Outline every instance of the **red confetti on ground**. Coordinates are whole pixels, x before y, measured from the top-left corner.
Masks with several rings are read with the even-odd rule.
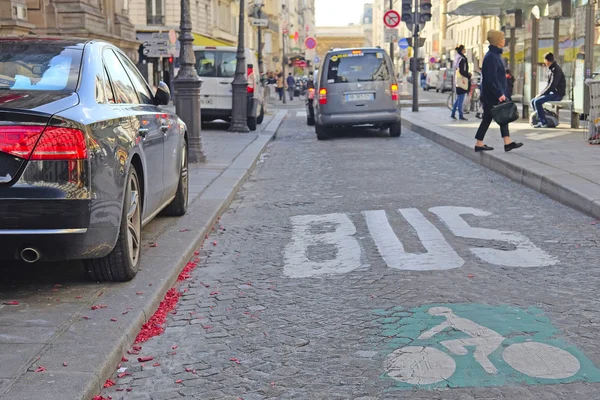
[[[112,400],[112,397],[108,396],[110,397],[104,397],[99,395],[92,398],[94,399],[91,400]]]
[[[85,316],[81,317],[86,320],[88,320],[92,318],[88,316],[87,316]]]
[[[110,321],[115,322],[117,322],[117,319],[115,318],[111,318]]]
[[[101,297],[104,293],[104,291],[101,291],[98,295],[98,297]]]
[[[152,285],[152,283],[151,283],[147,286],[151,287]]]
[[[188,262],[178,277],[178,281],[183,281],[191,278],[191,272],[197,267],[198,263],[196,262]]]
[[[95,310],[107,308],[109,306],[102,304],[98,304],[100,305],[95,305],[91,307],[91,310]]]
[[[155,243],[154,243],[150,244],[150,246],[151,248],[155,248],[159,246]]]
[[[40,366],[35,370],[36,374],[38,372],[42,372],[46,371],[46,368],[44,366]]]
[[[151,366],[156,367],[157,367],[161,365],[160,363],[155,363]]]
[[[125,390],[122,388],[118,388],[114,390],[118,391],[116,392],[121,392]]]
[[[171,288],[167,293],[155,313],[148,322],[144,324],[140,332],[136,338],[135,343],[144,343],[152,337],[160,335],[164,332],[164,325],[166,321],[168,312],[174,309],[181,295],[176,288]]]
[[[138,345],[134,345],[133,344],[132,349],[138,351],[142,350],[142,346]]]
[[[132,374],[128,372],[124,372],[117,375],[118,378],[123,378],[123,377],[131,375]]]
[[[19,305],[19,302],[17,301],[8,301],[3,303],[5,305]]]
[[[271,386],[275,386],[275,383],[273,382],[271,382]]]
[[[77,296],[74,298],[79,299],[83,298],[81,297],[83,296]]]
[[[201,253],[199,251],[195,251],[194,254],[195,255],[197,256]]]
[[[169,353],[167,354],[169,355],[174,355],[178,354],[174,351]]]
[[[129,361],[126,357],[122,356],[121,361],[124,362],[128,362]]]
[[[136,292],[136,295],[140,295],[144,293],[142,292]]]
[[[139,357],[138,359],[138,362],[145,362],[153,360],[155,358],[152,356],[147,356],[143,357]]]
[[[474,278],[474,275],[472,274],[467,275],[468,278]]]
[[[66,367],[69,365],[65,362],[63,362],[63,366]]]
[[[220,293],[218,291],[214,291],[209,294],[211,295],[217,295]]]
[[[230,361],[232,361],[236,363],[236,364],[240,364],[241,363],[239,359],[235,358],[230,358]]]
[[[108,388],[114,386],[115,384],[115,382],[109,379],[107,380],[106,381],[103,386],[104,388]]]
[[[184,381],[180,379],[181,380],[176,380],[175,382],[176,384],[180,384]]]
[[[129,314],[127,313],[130,311],[125,310],[127,311],[123,311],[122,314],[123,315]]]
[[[187,229],[180,229],[179,232],[187,232],[190,230],[186,228]]]
[[[202,328],[207,329],[211,329],[214,327],[212,326],[205,326]]]
[[[134,355],[138,355],[139,353],[139,351],[135,350],[129,350],[128,349],[127,354]]]
[[[126,391],[128,392],[130,392],[134,389],[130,388],[127,388]]]
[[[172,346],[173,351],[174,350],[178,348],[178,345],[173,345],[175,346]]]
[[[217,246],[217,242],[215,240],[213,243],[213,246]]]

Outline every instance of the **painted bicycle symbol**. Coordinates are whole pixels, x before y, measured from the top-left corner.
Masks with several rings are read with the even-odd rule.
[[[506,338],[493,330],[457,315],[448,307],[432,307],[426,312],[433,316],[444,317],[445,321],[421,334],[418,339],[427,340],[447,329],[463,332],[468,338],[446,340],[439,342],[450,354],[437,348],[426,346],[407,346],[396,350],[388,356],[385,365],[387,375],[401,382],[416,385],[432,384],[449,379],[456,371],[457,365],[451,354],[457,356],[465,356],[469,353],[468,348],[472,348],[474,358],[487,374],[496,375],[499,371],[489,358],[500,347]],[[581,366],[577,358],[565,350],[548,344],[532,341],[528,341],[521,343],[512,343],[502,351],[502,359],[513,369],[533,378],[554,379],[570,378],[580,370]]]

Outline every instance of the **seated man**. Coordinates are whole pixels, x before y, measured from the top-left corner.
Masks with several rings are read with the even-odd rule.
[[[552,101],[561,101],[566,93],[566,81],[565,76],[562,70],[555,60],[553,53],[547,53],[544,58],[544,62],[550,71],[546,88],[542,91],[540,95],[533,99],[531,103],[532,107],[536,109],[539,121],[535,128],[547,128],[548,126],[545,116],[543,105],[544,103]]]

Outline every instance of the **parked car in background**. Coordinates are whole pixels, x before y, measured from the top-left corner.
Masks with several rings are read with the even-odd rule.
[[[427,72],[427,74],[426,85],[425,90],[435,89],[437,88],[440,77],[440,71],[438,70],[431,70]]]
[[[202,80],[201,115],[202,121],[223,120],[229,122],[231,118],[232,108],[232,83],[237,65],[236,58],[237,47],[211,46],[194,46],[197,71]],[[247,124],[251,131],[256,130],[258,124],[263,122],[266,106],[263,89],[258,73],[253,73],[259,69],[252,49],[245,48],[245,55],[246,62],[245,75],[248,82]]]
[[[90,277],[97,281],[124,281],[132,279],[139,269],[142,244],[142,227],[161,211],[173,217],[186,214],[188,199],[187,127],[176,115],[161,108],[170,101],[168,86],[161,82],[156,93],[152,93],[147,83],[131,61],[117,48],[105,42],[83,39],[27,37],[0,37],[0,233],[0,260],[17,259],[28,262],[81,259]]]
[[[440,92],[444,93],[448,91],[453,91],[454,70],[451,68],[441,68],[440,70],[438,83],[436,88],[436,92]]]
[[[366,125],[389,129],[391,137],[398,137],[401,133],[399,102],[399,88],[391,60],[386,52],[379,48],[352,48],[348,49],[330,51],[325,55],[316,89],[317,99],[315,103],[315,130],[319,140],[328,139],[334,132],[331,128]]]

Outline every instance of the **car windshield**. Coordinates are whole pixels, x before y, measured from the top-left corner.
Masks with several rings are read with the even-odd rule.
[[[378,81],[390,80],[389,72],[382,52],[366,52],[354,50],[339,54],[334,54],[330,56],[327,74],[327,83],[334,83],[361,82]]]
[[[0,90],[43,91],[65,91],[72,92],[76,89],[83,51],[79,49],[54,45],[50,43],[36,44],[17,42],[0,42]]]

